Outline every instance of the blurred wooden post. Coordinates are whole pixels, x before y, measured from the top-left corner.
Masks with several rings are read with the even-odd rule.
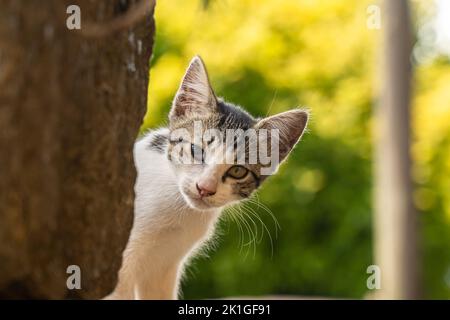
[[[381,102],[378,107],[376,139],[375,184],[375,257],[377,265],[381,268],[381,289],[375,297],[386,299],[412,299],[419,298],[418,261],[418,247],[417,216],[412,203],[412,185],[410,175],[411,164],[410,153],[410,87],[411,71],[410,58],[412,39],[411,35],[408,5],[407,0],[385,0],[382,18],[382,25],[384,45],[383,50],[383,68]]]

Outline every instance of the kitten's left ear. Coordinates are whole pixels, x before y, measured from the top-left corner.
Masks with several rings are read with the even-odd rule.
[[[170,121],[177,120],[178,118],[189,117],[199,115],[204,115],[213,112],[216,107],[216,98],[210,85],[206,68],[202,60],[199,56],[195,56],[191,61],[183,78],[177,93],[174,99],[169,116]]]
[[[265,118],[258,122],[256,126],[259,129],[267,129],[268,131],[272,129],[279,129],[279,163],[281,163],[287,156],[300,139],[307,125],[309,114],[308,110],[300,109],[295,109],[293,110],[287,111],[276,115]]]

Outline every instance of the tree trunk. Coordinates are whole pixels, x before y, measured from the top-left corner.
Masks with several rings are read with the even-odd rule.
[[[73,1],[51,0],[43,1],[5,0],[1,2],[0,19],[0,298],[100,298],[114,288],[122,254],[132,227],[135,172],[132,155],[132,147],[146,109],[149,60],[152,49],[154,28],[152,11],[131,25],[111,33],[90,37],[83,33],[83,24],[90,20],[101,24],[119,18],[133,8],[136,1],[85,0]],[[76,3],[81,9],[81,30],[69,30],[66,26],[66,7]],[[65,282],[69,276],[66,272],[68,265],[78,265],[81,270],[81,289],[68,290]]]
[[[384,38],[383,62],[382,97],[377,114],[378,118],[375,169],[375,203],[376,207],[375,220],[375,246],[376,262],[381,270],[381,289],[377,297],[387,299],[411,299],[419,297],[419,283],[418,276],[419,270],[417,219],[417,213],[414,209],[412,201],[412,184],[410,174],[411,167],[410,150],[410,92],[411,72],[410,57],[412,41],[408,6],[406,0],[384,0],[383,28]]]

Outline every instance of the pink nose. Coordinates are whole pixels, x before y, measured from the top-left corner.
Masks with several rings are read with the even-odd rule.
[[[196,183],[196,187],[200,197],[206,197],[214,195],[216,192],[215,188],[211,186],[200,183]]]

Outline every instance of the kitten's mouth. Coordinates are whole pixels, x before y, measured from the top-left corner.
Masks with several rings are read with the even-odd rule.
[[[188,196],[190,204],[195,208],[198,209],[208,209],[212,207],[212,206],[205,201],[204,198],[198,197],[194,197]]]
[[[213,206],[206,201],[203,197],[190,195],[190,194],[183,192],[183,195],[185,199],[189,206],[195,209],[205,210],[206,209],[211,209]]]

